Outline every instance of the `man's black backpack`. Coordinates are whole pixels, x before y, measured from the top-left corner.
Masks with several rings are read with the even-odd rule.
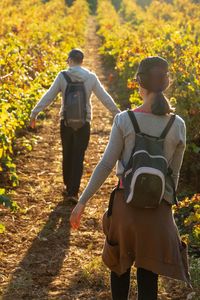
[[[64,72],[63,70],[62,74],[67,82],[67,86],[65,91],[64,104],[63,116],[64,116],[65,125],[77,130],[83,126],[85,124],[86,120],[86,92],[84,84],[84,82],[76,81],[78,82],[73,82],[70,77],[65,70]]]
[[[132,206],[143,208],[154,208],[158,207],[162,200],[165,191],[166,177],[168,177],[174,192],[174,201],[176,201],[175,192],[175,187],[174,182],[171,176],[171,171],[168,166],[168,162],[164,156],[163,150],[164,140],[172,125],[176,117],[175,115],[172,115],[167,125],[163,131],[160,137],[150,136],[141,132],[137,121],[133,111],[128,110],[128,113],[135,131],[135,145],[128,163],[124,171],[122,179],[125,192],[125,198],[127,203],[132,202]]]

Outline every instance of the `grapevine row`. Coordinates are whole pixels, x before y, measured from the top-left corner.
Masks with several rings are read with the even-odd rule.
[[[170,100],[176,107],[176,112],[183,117],[187,125],[187,135],[188,143],[186,155],[186,160],[188,164],[188,176],[194,171],[195,176],[199,176],[198,182],[200,179],[200,166],[199,162],[200,150],[200,125],[199,121],[200,105],[200,52],[199,48],[200,40],[200,25],[198,20],[200,19],[200,4],[191,2],[190,0],[177,0],[170,3],[163,1],[152,1],[150,5],[144,8],[138,5],[136,0],[122,0],[120,10],[116,11],[110,0],[101,0],[98,7],[99,33],[102,38],[102,45],[100,50],[103,55],[112,62],[120,77],[120,82],[124,83],[122,90],[128,90],[131,95],[129,99],[130,103],[134,106],[138,105],[141,101],[138,93],[138,89],[133,79],[140,61],[145,57],[153,55],[159,55],[169,60],[172,83],[167,93]],[[123,100],[125,98],[123,93]]]
[[[83,0],[76,0],[71,7],[67,7],[63,0],[52,0],[48,2],[37,0],[20,0],[17,6],[12,0],[4,0],[1,6],[0,17],[2,21],[0,27],[0,96],[0,113],[1,117],[0,122],[0,175],[1,187],[12,184],[17,186],[17,181],[16,168],[13,162],[13,142],[16,138],[19,131],[27,126],[31,110],[42,94],[49,87],[58,71],[66,67],[66,62],[67,54],[71,48],[84,45],[85,33],[87,18],[89,13],[87,1]],[[5,189],[1,189],[0,194],[4,194]]]

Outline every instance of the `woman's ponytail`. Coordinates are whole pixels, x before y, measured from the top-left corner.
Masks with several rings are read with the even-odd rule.
[[[157,92],[159,93],[155,93],[155,95],[153,99],[153,103],[151,107],[151,110],[153,114],[158,115],[162,115],[169,114],[169,113],[174,111],[174,110],[171,106],[168,99],[167,98],[162,92]]]

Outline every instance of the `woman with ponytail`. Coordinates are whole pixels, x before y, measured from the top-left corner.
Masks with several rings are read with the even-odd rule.
[[[163,196],[161,202],[157,208],[139,208],[132,205],[125,200],[125,192],[121,178],[131,156],[136,140],[136,133],[128,113],[124,111],[116,115],[108,144],[102,158],[96,167],[87,186],[81,196],[78,203],[72,212],[70,220],[73,228],[78,229],[83,212],[88,201],[97,191],[109,175],[117,162],[117,168],[116,172],[119,179],[118,187],[111,195],[109,206],[103,217],[103,230],[106,237],[102,256],[104,262],[111,271],[111,291],[113,300],[127,300],[129,296],[130,272],[133,263],[137,270],[138,300],[156,300],[158,291],[158,276],[162,275],[183,281],[190,285],[190,278],[188,270],[187,251],[186,246],[181,240],[172,213],[172,206],[174,202],[174,188],[166,179]],[[171,172],[175,188],[177,188],[180,170],[183,158],[186,142],[186,132],[184,120],[177,115],[172,117],[173,110],[163,93],[169,85],[168,62],[160,57],[149,57],[141,61],[137,72],[136,79],[139,85],[139,92],[144,103],[132,112],[135,117],[141,132],[150,137],[159,137],[172,118],[173,122],[165,137],[163,147],[164,157]]]

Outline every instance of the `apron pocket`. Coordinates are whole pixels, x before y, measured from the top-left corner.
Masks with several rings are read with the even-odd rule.
[[[102,257],[102,258],[104,262],[108,267],[108,268],[112,269],[114,267],[119,264],[119,245],[116,243],[109,242],[106,238],[103,250]]]

